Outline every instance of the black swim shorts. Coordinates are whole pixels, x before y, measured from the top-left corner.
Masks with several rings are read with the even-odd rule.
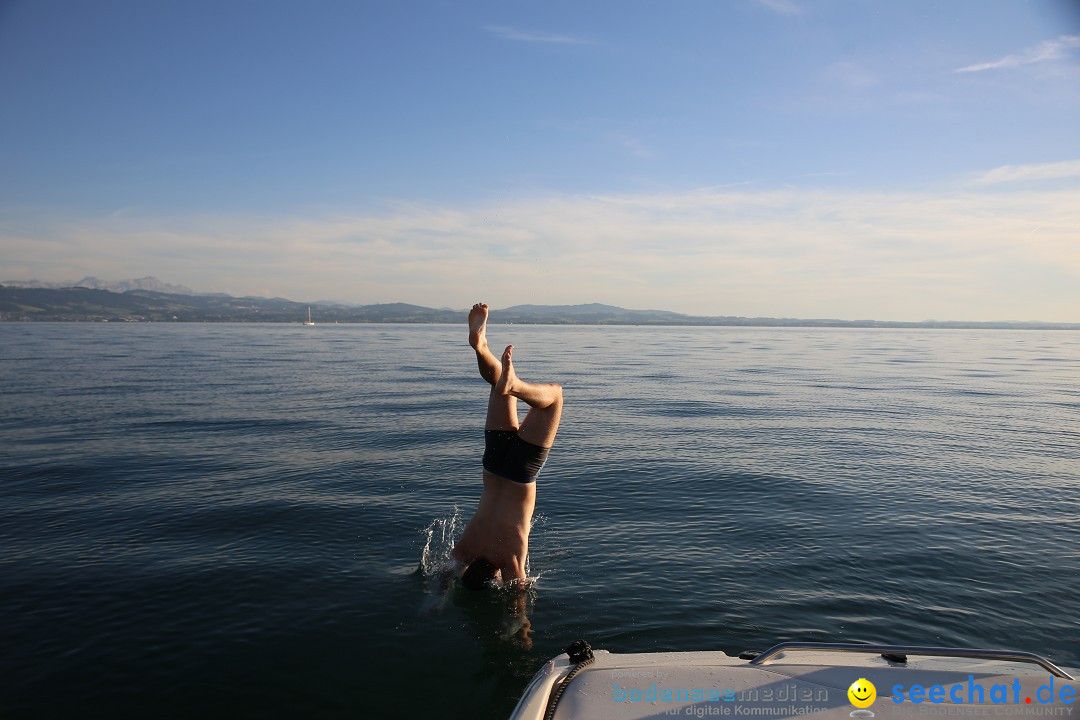
[[[518,483],[531,483],[535,481],[546,460],[549,450],[522,440],[515,431],[493,430],[485,430],[485,451],[483,457],[483,468],[492,473]]]

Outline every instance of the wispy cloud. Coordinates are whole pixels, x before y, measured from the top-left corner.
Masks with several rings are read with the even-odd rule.
[[[1080,177],[1080,160],[1021,165],[1004,165],[978,175],[972,180],[975,185],[990,185],[1008,183],[1054,180]]]
[[[403,301],[435,306],[467,307],[479,292],[496,307],[528,302],[557,304],[599,301],[630,307],[651,307],[691,313],[817,317],[927,318],[1076,321],[1080,298],[1080,192],[1075,190],[926,193],[889,193],[853,190],[727,188],[660,194],[538,196],[486,205],[435,206],[412,203],[387,206],[381,212],[310,217],[157,217],[129,215],[88,219],[45,219],[32,230],[0,227],[0,251],[6,266],[45,280],[91,275],[112,278],[153,275],[202,290],[254,295],[265,291],[299,300],[338,299],[357,303]]]
[[[777,13],[789,15],[797,15],[802,14],[802,8],[798,5],[790,0],[756,0],[757,3]]]
[[[853,89],[860,90],[879,84],[880,80],[877,76],[861,65],[850,61],[838,61],[825,68],[822,72],[823,79],[830,83]]]
[[[1066,35],[1055,39],[1045,41],[1035,46],[990,62],[979,63],[959,68],[954,72],[968,73],[1006,68],[1010,68],[1064,58],[1070,50],[1080,48],[1080,35]]]
[[[619,133],[611,135],[611,141],[621,147],[627,152],[635,157],[644,159],[655,157],[655,153],[651,148],[638,138],[629,134]]]
[[[573,36],[542,33],[520,30],[512,27],[488,25],[485,30],[505,39],[523,42],[574,45],[587,45],[592,43],[589,39]]]

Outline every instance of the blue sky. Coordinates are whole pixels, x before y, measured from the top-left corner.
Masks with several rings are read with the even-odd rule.
[[[400,301],[459,308],[484,298],[492,304],[597,302],[707,314],[858,318],[1080,321],[1080,14],[1068,0],[911,2],[772,0],[657,2],[200,2],[5,0],[0,15],[0,280],[74,280],[86,275],[116,279],[150,274],[200,290],[362,303]]]

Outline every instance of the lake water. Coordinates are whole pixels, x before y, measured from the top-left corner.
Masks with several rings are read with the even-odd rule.
[[[1045,654],[1060,664],[1080,666],[1080,334],[1073,332],[500,326],[489,328],[492,346],[515,343],[517,371],[527,379],[561,381],[567,397],[562,429],[540,481],[529,568],[537,579],[522,617],[499,594],[442,587],[436,569],[479,498],[485,392],[462,326],[323,326],[46,324],[0,324],[0,717],[11,718],[109,717],[414,718],[437,712],[460,718],[505,718],[538,665],[580,636],[609,651],[761,649],[784,640],[908,643],[1021,649]]]

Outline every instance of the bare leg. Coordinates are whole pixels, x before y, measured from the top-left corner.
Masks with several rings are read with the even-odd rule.
[[[563,402],[563,394],[561,385],[554,383],[529,383],[517,377],[512,362],[513,345],[505,349],[501,359],[501,374],[493,389],[493,394],[515,397],[524,401],[530,406],[530,410],[518,429],[518,435],[527,442],[543,447],[549,447],[553,445],[561,417]]]
[[[489,396],[485,426],[485,430],[516,430],[518,426],[517,405],[516,398],[503,394],[496,393],[494,387],[502,374],[501,363],[489,350],[486,337],[486,325],[489,309],[485,303],[477,303],[471,309],[469,315],[469,344],[475,351],[479,370],[482,377],[493,386]]]
[[[514,431],[518,430],[518,422],[517,399],[513,396],[500,394],[492,387],[488,400],[485,430],[499,430]]]
[[[495,385],[498,381],[501,374],[501,365],[498,359],[489,350],[486,337],[486,323],[489,311],[488,304],[478,303],[471,308],[469,315],[469,344],[475,350],[480,374],[490,385]]]

